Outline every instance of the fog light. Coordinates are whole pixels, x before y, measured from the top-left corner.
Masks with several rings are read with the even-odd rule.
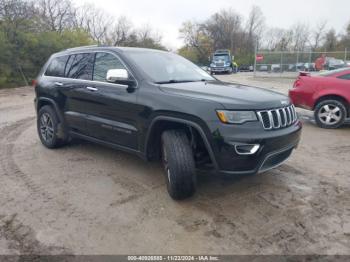
[[[236,153],[240,155],[252,155],[256,153],[259,150],[260,146],[259,144],[239,144],[234,146]]]

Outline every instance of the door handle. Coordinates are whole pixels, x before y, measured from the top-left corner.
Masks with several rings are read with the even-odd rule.
[[[98,88],[88,86],[85,88],[91,91],[98,91]]]
[[[61,82],[55,82],[54,84],[57,86],[63,86],[63,83]]]

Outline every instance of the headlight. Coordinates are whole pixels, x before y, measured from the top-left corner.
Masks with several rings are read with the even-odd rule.
[[[217,114],[221,122],[225,123],[240,124],[251,121],[257,121],[257,117],[255,112],[253,111],[232,111],[220,110],[216,110]]]
[[[216,67],[216,66],[213,62],[210,66],[212,67]]]

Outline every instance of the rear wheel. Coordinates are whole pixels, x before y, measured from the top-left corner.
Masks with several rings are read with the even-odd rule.
[[[196,189],[196,184],[195,163],[191,146],[185,132],[178,130],[171,130],[167,131],[164,131],[162,135],[162,161],[165,173],[167,188],[169,194],[173,199],[178,200],[183,199],[189,197],[193,195]]]
[[[66,140],[63,139],[58,136],[58,125],[59,123],[58,118],[55,111],[54,110],[51,106],[46,105],[41,108],[38,113],[37,124],[37,128],[39,137],[43,145],[47,147],[48,148],[56,148],[65,144]]]
[[[315,108],[314,114],[317,125],[323,128],[328,128],[330,129],[339,127],[344,123],[347,113],[345,105],[341,102],[337,100],[325,100],[318,103]]]

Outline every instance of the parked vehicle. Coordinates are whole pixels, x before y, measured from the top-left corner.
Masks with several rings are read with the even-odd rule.
[[[304,63],[297,63],[295,64],[289,64],[288,67],[288,71],[293,72],[302,71],[306,71],[306,64]]]
[[[37,122],[38,135],[43,145],[49,148],[56,148],[69,142],[71,138],[80,138],[136,154],[146,160],[161,160],[164,170],[168,192],[173,199],[187,198],[195,192],[196,184],[196,170],[208,166],[219,173],[230,174],[253,174],[266,171],[279,165],[287,159],[298,144],[301,130],[301,124],[288,97],[275,92],[249,86],[225,83],[216,79],[189,61],[175,54],[163,51],[135,48],[98,47],[93,46],[69,49],[52,55],[40,73],[35,83]]]
[[[323,55],[315,60],[315,67],[316,71],[329,70],[333,70],[341,68],[347,67],[347,64],[343,60],[334,58],[335,57],[327,57],[324,55]]]
[[[272,64],[271,67],[271,71],[274,72],[281,72],[281,65],[279,64]]]
[[[267,72],[268,70],[268,66],[266,65],[260,65],[259,70],[259,71],[263,72]]]
[[[305,63],[304,66],[304,71],[311,72],[316,71],[315,64],[316,63]]]
[[[233,59],[229,50],[216,50],[213,56],[210,66],[210,70],[211,74],[218,73],[227,73],[231,74],[233,72],[233,68],[232,61]]]
[[[239,72],[253,72],[254,70],[253,66],[251,65],[240,65],[238,69]]]
[[[325,70],[333,70],[341,68],[347,67],[347,65],[343,60],[334,58],[332,57],[326,57],[326,61],[324,67]]]
[[[349,116],[350,108],[350,68],[343,68],[341,69],[324,72],[314,75],[309,73],[301,72],[294,84],[292,89],[288,92],[290,97],[295,106],[304,108],[309,110],[313,110],[316,122],[321,128],[337,128],[341,126]]]

